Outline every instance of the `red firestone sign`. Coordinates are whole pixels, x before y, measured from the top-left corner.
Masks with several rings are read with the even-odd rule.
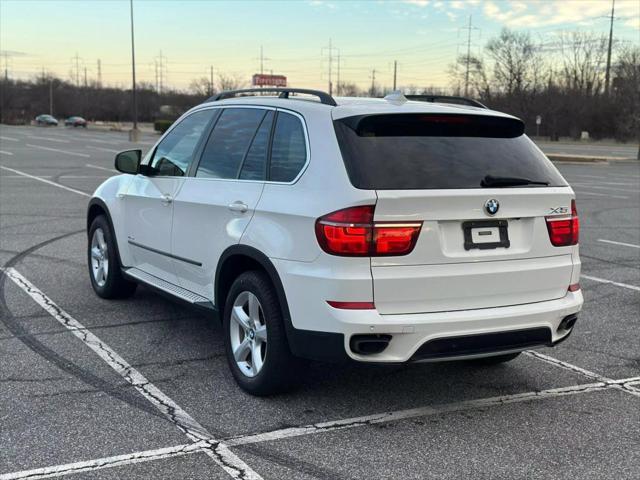
[[[258,74],[254,74],[252,77],[252,86],[262,86],[283,87],[287,87],[287,80],[286,76],[280,75]]]

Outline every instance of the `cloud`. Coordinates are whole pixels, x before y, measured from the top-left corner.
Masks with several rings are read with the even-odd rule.
[[[611,14],[611,3],[603,0],[569,0],[523,1],[519,0],[497,1],[489,0],[482,3],[485,16],[502,23],[509,27],[534,27],[558,25],[568,23],[588,22]],[[626,19],[625,25],[633,27],[639,25],[640,11],[637,0],[617,0],[616,5],[616,16],[622,17]]]
[[[426,7],[430,2],[430,0],[403,0],[404,2],[405,3],[418,6],[421,7]]]
[[[313,7],[324,7],[333,10],[337,8],[336,4],[322,0],[309,0],[307,3]]]

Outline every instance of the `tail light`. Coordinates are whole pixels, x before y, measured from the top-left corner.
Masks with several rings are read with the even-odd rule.
[[[345,256],[396,256],[405,255],[411,252],[415,246],[423,222],[373,222],[375,205],[367,205],[348,208],[331,213],[320,218],[316,222],[316,236],[319,244],[324,251],[332,255]]]
[[[548,230],[551,243],[555,246],[568,246],[578,244],[579,238],[579,220],[575,200],[571,200],[571,216],[550,217],[546,217],[547,228]]]

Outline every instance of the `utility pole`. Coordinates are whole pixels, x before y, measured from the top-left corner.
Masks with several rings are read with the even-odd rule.
[[[101,65],[101,61],[99,58],[97,61],[97,87],[100,88],[102,87],[102,78]]]
[[[370,95],[372,98],[375,94],[375,82],[376,70],[375,67],[372,71],[371,77],[372,79]]]
[[[166,59],[163,55],[161,50],[158,57],[156,57],[156,61],[157,65],[156,66],[158,74],[158,81],[159,83],[157,89],[158,93],[161,94],[164,88],[164,76],[166,65]]]
[[[53,79],[50,75],[49,78],[49,115],[53,116]]]
[[[155,75],[155,90],[157,94],[158,92],[159,85],[158,80],[158,61],[154,59]]]
[[[137,126],[137,119],[138,113],[137,108],[136,85],[135,60],[135,52],[134,29],[133,0],[130,0],[130,11],[131,33],[131,41],[132,63],[132,103],[133,123],[133,127],[129,135],[129,140],[137,143],[139,134]]]
[[[209,95],[212,96],[214,92],[214,80],[213,67],[211,64],[210,69],[210,76],[209,91]]]
[[[81,86],[80,85],[80,69],[79,64],[80,66],[80,60],[81,60],[77,52],[76,53],[75,57],[73,57],[72,61],[74,62],[75,78],[75,82],[77,87]]]
[[[260,49],[260,74],[263,75],[264,71],[264,58],[263,51],[263,47],[261,44]]]
[[[610,79],[611,56],[612,52],[613,30],[614,19],[615,5],[615,0],[612,0],[612,6],[610,20],[610,28],[608,45],[607,60],[606,64],[605,85],[605,95],[609,95]]]
[[[329,42],[329,65],[328,69],[329,83],[329,95],[332,95],[332,41],[330,37]]]
[[[341,93],[340,72],[340,69],[341,65],[340,54],[338,50],[337,59],[337,76],[336,91],[337,95],[340,95]]]
[[[394,60],[394,64],[393,83],[393,91],[396,91],[397,75],[397,60]]]
[[[3,54],[4,58],[4,81],[7,82],[8,82],[8,74],[9,56],[8,52],[5,51]]]
[[[321,49],[321,55],[326,51],[328,52],[328,92],[331,96],[333,92],[333,84],[332,80],[333,78],[332,74],[333,60],[333,51],[335,50],[339,52],[339,49],[338,49],[332,45],[332,40],[330,37],[328,46]]]
[[[466,66],[465,79],[465,96],[468,96],[469,77],[470,63],[470,53],[471,41],[472,21],[472,17],[470,14],[469,19],[469,23],[467,28],[468,32],[467,45]]]
[[[86,89],[88,85],[87,78],[87,69],[85,65],[84,70],[84,86]]]

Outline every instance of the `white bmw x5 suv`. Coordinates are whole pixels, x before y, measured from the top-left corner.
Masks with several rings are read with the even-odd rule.
[[[139,149],[117,154],[115,168],[124,174],[105,180],[90,200],[87,219],[89,272],[94,291],[104,299],[131,295],[139,282],[215,313],[221,319],[229,365],[240,387],[255,395],[276,393],[294,383],[300,358],[331,361],[395,362],[473,359],[489,364],[510,360],[529,347],[556,345],[570,335],[583,301],[579,285],[578,222],[573,190],[543,153],[525,136],[523,121],[463,99],[425,97],[412,101],[397,93],[383,99],[335,98],[323,92],[297,89],[273,89],[274,96],[252,95],[253,90],[224,92],[184,114],[143,158]]]

